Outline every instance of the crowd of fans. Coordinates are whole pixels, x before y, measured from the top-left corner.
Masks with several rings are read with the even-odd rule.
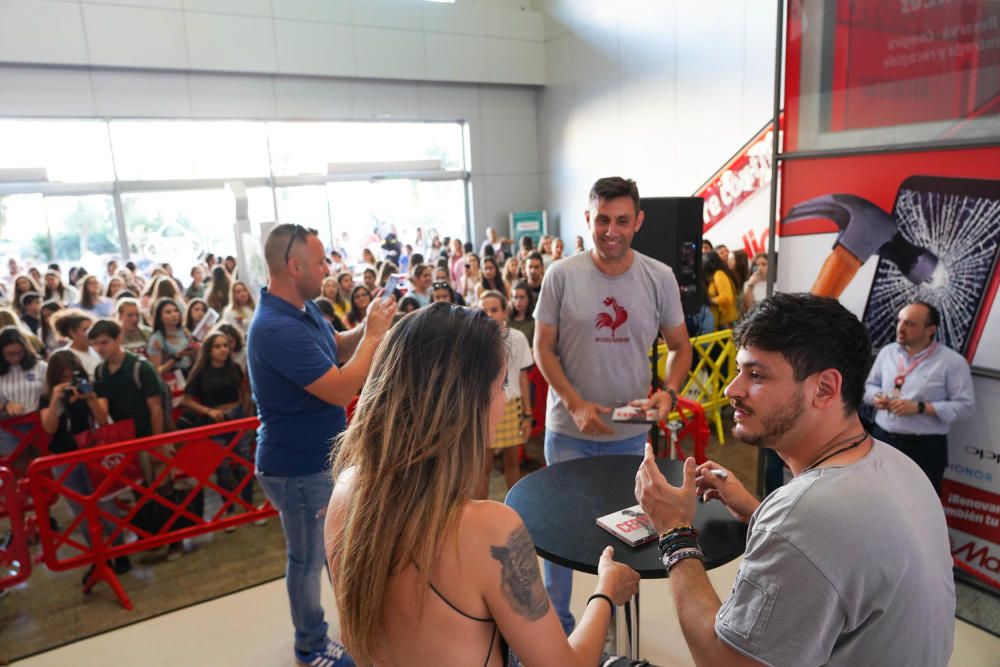
[[[255,414],[246,373],[245,337],[257,305],[251,286],[237,275],[235,258],[216,259],[211,253],[189,269],[187,281],[177,277],[170,263],[157,264],[146,274],[130,262],[108,261],[103,277],[78,268],[24,266],[17,258],[10,258],[0,288],[0,420],[39,411],[43,427],[51,436],[53,454],[77,449],[77,435],[113,423],[132,420],[136,438]],[[327,275],[315,304],[338,332],[363,326],[368,307],[394,274],[403,278],[396,291],[399,316],[438,301],[488,308],[492,318],[510,323],[508,336],[515,337],[521,374],[511,384],[508,434],[495,448],[502,451],[507,485],[519,479],[517,449],[530,432],[530,404],[523,371],[531,367],[531,342],[534,332],[533,308],[546,267],[563,257],[564,241],[545,235],[536,248],[530,237],[516,245],[491,229],[479,250],[457,238],[423,240],[419,232],[414,242],[377,256],[369,247],[349,266],[343,247],[328,252]],[[215,473],[222,489],[236,489],[248,468],[227,462]],[[82,466],[66,478],[79,492],[89,492],[90,482]],[[18,443],[17,434],[0,430],[0,456],[10,454]],[[252,441],[238,444],[236,453],[250,462]],[[183,552],[180,544],[171,545],[166,557],[173,559]],[[252,501],[253,484],[245,484],[242,491],[245,500]],[[114,562],[120,572],[130,568],[127,558]],[[176,406],[181,414],[175,425],[171,416]]]

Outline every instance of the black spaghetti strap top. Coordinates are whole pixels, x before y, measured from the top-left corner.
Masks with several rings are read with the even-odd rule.
[[[488,651],[484,663],[484,667],[488,666],[492,653],[493,645],[498,633],[498,627],[494,619],[476,617],[466,613],[457,607],[440,592],[432,583],[428,582],[431,589],[441,600],[457,613],[464,617],[477,622],[492,623],[494,626],[490,639]],[[500,639],[500,648],[503,659],[503,664],[507,666],[509,657],[509,648],[501,634]]]

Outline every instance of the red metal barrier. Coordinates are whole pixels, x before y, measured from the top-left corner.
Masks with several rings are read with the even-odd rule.
[[[27,468],[32,458],[49,454],[50,435],[46,434],[41,424],[40,413],[36,411],[20,416],[0,420],[0,429],[18,438],[18,443],[12,452],[6,455],[0,455],[0,466],[9,468],[16,476],[21,477],[26,475]]]
[[[38,411],[19,416],[0,420],[0,430],[17,437],[17,444],[13,450],[6,455],[0,456],[0,466],[8,468],[14,475],[17,482],[17,496],[22,514],[30,513],[35,509],[28,489],[26,477],[29,464],[34,458],[49,454],[50,437],[42,427]],[[0,519],[8,515],[6,509],[0,505]],[[48,496],[43,504],[51,505],[55,498]]]
[[[534,397],[533,410],[532,414],[534,423],[530,436],[533,437],[543,434],[545,429],[545,420],[548,388],[548,384],[539,369],[535,364],[528,373],[529,384],[534,388]]]
[[[79,514],[58,532],[49,525],[47,508],[40,506],[38,521],[44,564],[56,571],[94,565],[94,571],[83,587],[88,592],[100,581],[108,582],[125,608],[133,608],[107,559],[133,554],[278,514],[264,497],[257,506],[240,497],[245,486],[253,483],[254,462],[239,455],[236,448],[244,438],[250,438],[260,422],[254,417],[36,459],[29,468],[28,479],[36,503],[47,494],[61,495],[80,509]],[[103,461],[106,473],[103,479],[90,478],[90,491],[84,494],[71,479],[78,466]],[[203,489],[211,489],[221,497],[222,504],[209,519],[202,516]],[[233,468],[238,481],[233,489],[224,489],[213,476],[223,464]],[[119,488],[112,511],[108,509],[108,491]],[[86,520],[87,540],[74,535]],[[244,510],[239,514],[227,515],[230,506]],[[147,471],[145,475],[136,475],[137,468]]]
[[[29,553],[23,515],[21,511],[16,477],[8,467],[0,467],[0,509],[10,520],[11,527],[9,535],[0,535],[0,589],[5,589],[27,580],[31,573],[31,558]]]
[[[707,448],[710,432],[704,409],[698,402],[684,397],[678,397],[677,405],[674,412],[679,416],[674,422],[682,425],[676,430],[676,434],[671,437],[671,430],[666,420],[659,422],[659,429],[668,436],[668,446],[664,448],[662,456],[671,456],[673,448],[670,443],[676,445],[677,454],[680,459],[686,458],[681,445],[681,441],[690,436],[692,441],[693,449],[692,455],[699,465],[707,460]]]

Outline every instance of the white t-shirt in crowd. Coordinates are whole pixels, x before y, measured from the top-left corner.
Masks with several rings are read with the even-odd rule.
[[[519,377],[519,372],[528,369],[534,364],[530,346],[525,335],[521,332],[508,326],[505,335],[505,342],[507,373],[507,382],[505,388],[505,397],[508,402],[521,396]]]
[[[101,363],[101,359],[92,348],[88,348],[88,352],[82,352],[68,346],[61,349],[67,349],[74,353],[80,361],[87,373],[90,380],[93,381],[96,368]]]

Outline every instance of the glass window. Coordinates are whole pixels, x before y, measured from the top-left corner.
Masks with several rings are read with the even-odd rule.
[[[19,120],[0,120],[0,168],[46,168],[48,180],[54,182],[105,182],[114,180],[114,171],[108,139],[107,124],[101,121]]]
[[[150,265],[170,261],[177,275],[186,275],[189,269],[203,253],[211,252],[223,256],[236,254],[232,200],[223,189],[122,194],[123,209],[131,256],[140,268],[148,272]]]
[[[440,160],[443,170],[464,170],[463,131],[460,123],[337,122],[323,123],[295,122],[267,123],[273,171],[277,175],[326,174],[330,163],[361,163],[424,160]]]
[[[465,182],[460,180],[438,181],[393,180],[379,182],[357,181],[332,183],[327,186],[334,233],[341,247],[348,251],[350,263],[357,263],[361,248],[368,247],[378,256],[378,236],[384,237],[391,232],[401,239],[413,239],[417,227],[422,228],[427,239],[436,231],[438,236],[467,239],[465,207]]]
[[[0,253],[34,265],[43,265],[51,260],[51,251],[46,224],[45,209],[42,194],[25,194],[0,197]]]
[[[127,180],[263,177],[269,175],[264,123],[237,121],[110,121],[110,131],[118,177]]]
[[[332,241],[332,228],[330,223],[329,208],[326,189],[323,185],[310,186],[288,187],[277,189],[278,210],[280,222],[287,223],[300,224],[308,228],[316,229],[325,247],[331,247]]]
[[[44,198],[45,213],[56,261],[66,264],[82,264],[89,272],[103,275],[102,269],[107,259],[120,254],[120,244],[115,221],[112,196],[107,195],[92,195],[88,196],[60,196]],[[43,237],[40,232],[35,239]]]

